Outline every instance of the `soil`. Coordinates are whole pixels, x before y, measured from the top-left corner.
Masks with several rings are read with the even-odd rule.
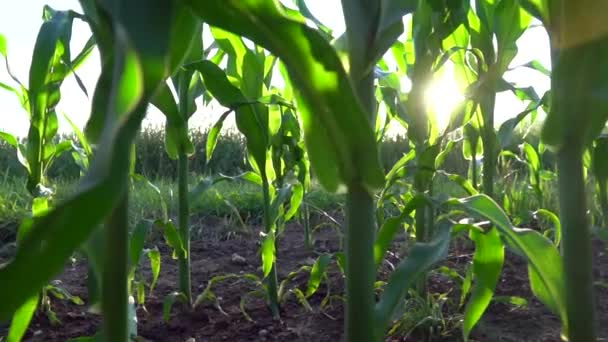
[[[245,305],[246,312],[254,321],[248,320],[240,309],[242,295],[258,289],[250,282],[243,279],[232,279],[217,283],[212,289],[218,302],[206,302],[193,309],[177,304],[173,307],[168,322],[163,321],[163,299],[177,288],[177,262],[171,256],[171,252],[161,240],[148,247],[158,246],[162,256],[161,275],[154,290],[146,295],[145,307],[138,307],[138,331],[141,341],[291,341],[309,341],[328,342],[341,341],[343,325],[343,303],[339,296],[343,293],[343,277],[335,261],[328,269],[329,283],[323,282],[316,294],[308,300],[313,311],[307,310],[294,295],[288,296],[282,304],[281,321],[274,321],[263,299],[248,295]],[[471,335],[473,341],[560,341],[560,320],[534,298],[529,287],[526,264],[519,256],[508,253],[501,278],[495,296],[519,296],[528,300],[527,306],[521,308],[500,302],[493,302]],[[254,227],[250,233],[236,233],[217,218],[198,218],[201,231],[210,231],[199,240],[193,241],[191,249],[193,297],[202,292],[212,277],[227,274],[261,274],[259,250],[259,228]],[[438,272],[432,272],[429,277],[429,291],[441,306],[434,314],[434,331],[431,338],[423,339],[419,333],[405,328],[397,329],[386,341],[462,341],[460,326],[463,309],[458,307],[460,287],[455,280]],[[52,306],[62,324],[53,326],[44,314],[36,314],[24,341],[65,341],[71,338],[94,335],[101,324],[101,317],[88,311],[87,305],[76,305],[64,300],[53,299]],[[311,265],[318,254],[337,252],[340,248],[340,238],[336,229],[324,228],[314,233],[314,252],[303,247],[303,228],[297,224],[290,224],[280,237],[278,244],[278,260],[279,282],[303,265]],[[57,278],[63,287],[87,302],[86,260],[78,259],[67,265],[64,272]],[[442,264],[463,275],[465,266],[471,262],[472,248],[466,239],[455,239],[451,244],[449,258]],[[598,281],[608,283],[608,246],[595,240],[595,276]],[[608,287],[597,286],[598,322],[608,322]],[[402,236],[396,239],[389,260],[395,265],[407,249],[406,238]],[[309,275],[305,271],[292,279],[286,288],[306,290]],[[150,280],[150,270],[145,259],[139,272]],[[600,324],[599,336],[608,340],[608,324]],[[385,279],[390,270],[387,262],[379,276]],[[332,301],[322,303],[329,290]],[[245,259],[235,260],[234,253]],[[6,333],[0,326],[0,337]]]

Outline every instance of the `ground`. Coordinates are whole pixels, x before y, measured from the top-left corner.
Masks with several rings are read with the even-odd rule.
[[[343,304],[338,295],[343,292],[343,278],[335,262],[329,268],[329,285],[324,282],[317,293],[309,299],[312,313],[299,303],[295,296],[290,296],[283,302],[280,322],[273,319],[263,300],[252,296],[245,302],[246,312],[254,321],[247,320],[240,308],[242,295],[256,289],[246,280],[227,280],[216,285],[213,289],[221,309],[215,303],[207,302],[193,309],[178,305],[172,310],[169,321],[164,323],[162,316],[163,299],[175,289],[177,281],[177,262],[171,258],[171,251],[159,240],[149,246],[157,245],[162,253],[161,275],[154,292],[147,294],[145,308],[138,308],[138,331],[142,341],[283,341],[341,341],[343,325]],[[493,302],[481,321],[471,335],[474,341],[560,341],[560,321],[532,296],[528,283],[526,265],[518,256],[507,252],[507,259],[495,296],[519,296],[528,300],[528,305],[522,309],[502,302]],[[228,233],[221,220],[206,218],[194,220],[202,229],[213,233],[201,234],[201,238],[192,242],[192,282],[195,296],[200,294],[212,277],[229,273],[260,273],[259,241],[256,227],[252,227],[252,233]],[[27,334],[26,341],[63,341],[76,337],[94,335],[101,322],[100,316],[88,312],[87,307],[53,299],[53,307],[63,324],[56,326],[51,325],[45,315],[40,314],[35,317]],[[279,279],[285,279],[289,273],[304,265],[311,264],[318,254],[337,252],[340,246],[337,230],[326,227],[315,233],[314,252],[303,247],[303,228],[297,224],[290,224],[280,238],[278,245]],[[431,341],[462,341],[459,321],[462,309],[457,307],[461,292],[454,280],[436,271],[429,276],[429,288],[440,309],[422,315],[431,317],[435,327]],[[77,257],[58,278],[66,289],[86,300],[86,261]],[[448,258],[442,264],[462,274],[466,264],[471,261],[472,249],[465,239],[453,241]],[[594,244],[596,281],[608,283],[608,262],[607,247],[597,240]],[[402,327],[416,322],[411,313],[401,320],[402,326],[387,341],[424,341],[419,333],[406,334],[411,329]],[[604,286],[597,286],[599,322],[608,322],[608,289]],[[402,253],[408,250],[404,248],[405,238],[396,239],[390,261],[396,263]],[[294,278],[287,288],[306,289],[308,274],[304,272]],[[608,340],[608,325],[602,324],[599,328],[600,337]],[[329,304],[320,306],[329,289],[333,295]],[[149,266],[144,262],[141,269],[145,276],[150,277]],[[384,278],[387,273],[387,265],[381,273]],[[235,260],[234,254],[241,256],[244,260]],[[0,325],[0,337],[4,333]]]

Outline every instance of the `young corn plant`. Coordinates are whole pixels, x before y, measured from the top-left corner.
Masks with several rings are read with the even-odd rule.
[[[229,109],[220,118],[213,128],[207,142],[207,158],[211,158],[216,141],[223,122],[229,113],[235,111],[237,127],[246,137],[250,164],[255,172],[243,175],[245,179],[262,187],[264,207],[264,236],[261,249],[263,272],[265,280],[266,296],[274,318],[279,318],[279,291],[276,267],[276,239],[284,228],[285,223],[295,216],[300,206],[304,192],[302,181],[306,180],[308,170],[307,165],[303,160],[304,155],[300,141],[300,127],[291,104],[270,88],[272,66],[276,59],[272,56],[266,56],[263,50],[257,48],[253,50],[246,47],[241,38],[231,33],[215,29],[214,33],[220,47],[228,53],[228,67],[226,73],[211,61],[204,61],[193,65],[202,75],[207,89],[221,104]],[[238,80],[240,88],[230,83],[228,76]],[[284,203],[289,201],[289,209],[286,211]],[[293,174],[297,175],[293,181],[288,180]],[[234,65],[242,65],[240,70]]]
[[[179,262],[179,290],[183,295],[188,305],[192,304],[191,283],[190,250],[190,229],[189,218],[190,212],[188,182],[188,157],[194,153],[194,147],[189,137],[188,120],[196,110],[195,99],[200,95],[202,90],[199,77],[195,70],[182,67],[172,76],[173,84],[178,96],[178,102],[173,96],[167,83],[163,84],[152,100],[152,104],[159,108],[166,117],[165,146],[170,158],[178,160],[178,220],[179,242],[176,242],[176,249]],[[193,40],[189,44],[190,53],[183,62],[190,63],[201,60],[203,56],[202,33],[202,23],[193,18],[191,13],[183,11],[184,20],[196,23],[192,32]],[[168,222],[163,225],[167,229],[171,229]]]
[[[88,139],[98,144],[99,148],[89,170],[82,180],[77,190],[62,203],[28,223],[28,233],[23,239],[13,260],[0,270],[0,280],[6,289],[0,309],[0,319],[4,319],[35,295],[42,285],[61,270],[65,262],[70,256],[106,218],[105,241],[109,257],[105,257],[102,281],[102,310],[104,317],[102,336],[105,341],[125,341],[129,340],[128,317],[128,219],[127,215],[129,162],[132,143],[144,116],[147,105],[159,86],[177,67],[183,59],[192,36],[186,34],[196,23],[177,19],[179,12],[188,9],[169,1],[141,2],[85,1],[81,3],[95,37],[102,59],[102,73],[95,91],[92,112],[87,127]],[[38,267],[40,272],[25,272]]]
[[[19,85],[20,90],[5,84],[0,84],[3,89],[13,92],[20,100],[23,107],[29,114],[30,126],[25,144],[19,142],[16,137],[4,132],[0,134],[1,138],[15,148],[20,161],[26,170],[28,175],[26,187],[32,198],[32,217],[43,216],[49,209],[54,192],[46,177],[47,170],[60,155],[73,148],[71,140],[55,144],[54,139],[58,130],[56,107],[61,98],[60,88],[62,83],[88,56],[92,50],[92,41],[88,42],[80,53],[72,59],[70,48],[72,25],[75,18],[83,19],[81,15],[72,11],[57,11],[45,5],[43,12],[44,22],[39,31],[33,53],[29,74],[28,89],[7,69],[13,80]],[[42,287],[42,291],[34,295],[15,313],[8,337],[8,341],[16,341],[22,338],[39,303],[53,324],[59,322],[51,308],[49,294],[58,293],[58,287],[50,284]],[[19,228],[17,236],[19,245],[29,233],[28,222]],[[4,57],[8,69],[8,61],[5,38],[0,35],[0,52]],[[77,82],[86,93],[81,81],[76,74]]]
[[[466,340],[492,300],[494,289],[498,281],[504,259],[504,245],[502,239],[510,239],[509,247],[518,249],[529,261],[533,287],[537,296],[557,313],[561,314],[563,306],[560,301],[561,283],[557,272],[561,266],[561,260],[553,244],[536,232],[527,231],[517,234],[509,220],[499,207],[487,197],[477,195],[476,188],[460,176],[447,174],[449,179],[461,185],[472,197],[461,200],[449,200],[445,203],[467,203],[464,208],[475,215],[484,216],[497,226],[496,228],[456,223],[451,228],[455,231],[466,231],[476,247],[473,261],[472,276],[474,283],[470,298],[466,306],[463,321],[463,336]],[[466,25],[458,26],[459,20],[454,20],[451,32],[436,26],[437,34],[446,52],[440,59],[439,65],[450,58],[463,75],[459,75],[473,91],[473,96],[468,97],[472,104],[463,106],[455,113],[448,128],[459,125],[459,121],[465,121],[465,134],[470,141],[469,151],[474,161],[480,142],[476,127],[483,127],[481,120],[476,122],[480,116],[477,110],[478,99],[475,94],[477,83],[473,82],[474,74],[462,72],[462,68],[468,68],[464,62],[470,37]],[[421,206],[430,206],[433,202],[442,203],[444,199],[431,197],[433,191],[422,192],[416,188],[416,181],[426,174],[431,185],[434,171],[441,167],[442,160],[451,148],[449,144],[440,154],[439,145],[430,145],[417,156],[417,169],[423,169],[414,173],[414,188],[418,191],[418,195],[407,198],[401,215],[390,219],[380,228],[378,241],[388,241],[403,221],[408,218],[412,210],[416,210],[417,217]],[[415,142],[417,132],[421,132],[422,137],[428,136],[425,123],[426,117],[423,104],[418,105],[417,112],[410,112],[409,133]],[[414,154],[404,156],[387,175],[393,177],[407,169],[407,163],[414,158]],[[540,267],[541,254],[537,254],[532,245],[537,245],[551,255],[550,262],[551,268],[543,271]],[[450,213],[439,216],[437,220],[419,220],[415,217],[417,225],[422,221],[428,227],[441,227],[444,219],[454,215]],[[537,101],[518,117],[518,121],[512,121],[508,125],[514,125],[520,121],[532,110],[539,106],[541,102]],[[414,103],[416,92],[416,79],[414,78],[408,99]],[[414,25],[416,25],[416,16],[423,16],[424,6],[420,4],[414,15]],[[425,63],[413,65],[414,70],[424,70]],[[471,134],[467,134],[467,130],[473,131],[477,138],[471,139]],[[418,34],[424,34],[422,28],[414,30]],[[423,129],[415,132],[417,122]],[[421,226],[416,226],[417,239]],[[387,186],[394,182],[388,177]],[[420,20],[424,25],[431,20]],[[416,122],[410,117],[421,118]],[[453,5],[450,9],[458,13]],[[380,246],[386,246],[387,242],[382,242]],[[510,133],[505,127],[504,134]],[[427,68],[427,74],[433,69]],[[429,62],[434,63],[436,57]],[[469,201],[475,204],[469,206]]]
[[[562,247],[564,263],[565,297],[564,333],[570,341],[595,341],[597,336],[592,266],[592,251],[589,225],[586,212],[585,176],[583,170],[583,157],[585,150],[601,132],[608,117],[608,97],[605,90],[608,85],[605,60],[608,56],[608,30],[605,23],[608,18],[608,8],[606,2],[582,1],[524,1],[525,8],[543,23],[549,34],[551,46],[552,69],[550,110],[541,134],[542,141],[556,151],[557,159],[558,182],[560,197],[560,215],[562,230]]]
[[[523,33],[530,23],[531,16],[522,10],[518,0],[508,0],[494,1],[482,0],[475,2],[475,9],[470,9],[468,15],[468,29],[470,36],[470,45],[477,56],[476,65],[476,82],[470,89],[475,102],[479,107],[480,119],[479,136],[483,145],[483,191],[493,198],[497,156],[499,148],[495,129],[494,110],[496,94],[503,82],[502,78],[517,52],[516,41]],[[470,77],[471,73],[463,72],[466,77]],[[492,41],[496,38],[496,47]],[[464,49],[469,46],[459,46]]]

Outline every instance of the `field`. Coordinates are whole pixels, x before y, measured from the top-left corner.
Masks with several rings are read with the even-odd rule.
[[[343,281],[338,268],[328,270],[329,283],[323,285],[317,294],[309,300],[312,311],[307,310],[293,296],[285,301],[281,322],[273,321],[264,301],[253,299],[247,302],[246,311],[255,321],[247,321],[240,308],[241,294],[254,289],[245,281],[226,281],[217,285],[214,291],[220,299],[221,312],[212,302],[192,310],[178,309],[172,313],[168,322],[162,320],[162,303],[164,297],[173,291],[173,285],[177,280],[178,267],[167,249],[162,248],[162,275],[153,293],[147,296],[145,308],[139,314],[138,334],[146,341],[185,341],[192,337],[197,341],[340,341],[343,324],[343,306],[340,299],[334,299],[333,303],[320,306],[328,292],[338,294],[343,290]],[[496,291],[497,298],[472,336],[476,341],[559,341],[559,320],[536,300],[530,291],[525,273],[525,265],[519,257],[510,255]],[[249,234],[236,234],[225,238],[224,222],[207,219],[198,222],[211,235],[206,239],[192,241],[193,282],[198,290],[202,291],[208,279],[228,273],[255,272],[260,266],[255,252],[258,247]],[[413,312],[402,318],[405,326],[386,341],[419,341],[423,337],[414,333],[405,338],[409,329],[424,320],[423,325],[434,326],[433,341],[460,341],[459,323],[462,317],[457,308],[459,297],[458,282],[438,272],[431,275],[429,287],[438,307],[432,308],[413,303],[409,306]],[[100,316],[87,313],[86,308],[58,301],[54,308],[63,324],[59,327],[50,325],[44,315],[34,320],[30,333],[39,335],[26,337],[26,341],[61,341],[75,337],[94,334],[100,324]],[[278,278],[285,279],[290,271],[310,263],[316,254],[303,248],[302,227],[295,224],[290,226],[280,240],[277,254],[282,260]],[[66,289],[86,300],[86,285],[82,278],[86,273],[86,263],[78,261],[66,267],[65,274],[59,277]],[[470,262],[471,246],[453,246],[447,261],[442,264],[460,272]],[[319,232],[315,238],[315,253],[332,253],[339,251],[339,243],[333,230]],[[600,251],[604,244],[598,244],[596,272],[605,280],[608,256]],[[598,292],[601,320],[607,319],[608,291]],[[306,275],[299,275],[288,285],[305,290],[307,281]],[[508,299],[514,296],[529,302],[523,307],[507,303]],[[243,256],[248,261],[244,264],[232,262],[233,253]],[[599,336],[608,336],[608,330],[602,326]],[[149,277],[149,269],[144,268],[144,273]],[[212,232],[219,228],[220,232]]]
[[[608,232],[608,8],[605,1],[533,0],[384,1],[342,0],[341,12],[332,10],[331,28],[312,13],[321,11],[315,2],[300,0],[78,0],[79,8],[60,11],[45,5],[26,82],[13,72],[9,39],[0,33],[0,54],[5,63],[0,88],[16,98],[29,119],[27,135],[0,129],[0,342],[37,341],[105,342],[150,341],[331,341],[360,342],[403,341],[551,341],[591,342],[608,340]],[[73,113],[62,113],[77,90],[89,101]],[[200,128],[200,114],[210,115],[212,125]],[[143,125],[157,115],[163,119],[154,126]],[[63,87],[68,79],[78,90]]]

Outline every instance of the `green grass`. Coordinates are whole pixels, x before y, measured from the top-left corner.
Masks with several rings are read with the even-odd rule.
[[[195,216],[211,216],[222,217],[235,215],[236,210],[243,220],[249,223],[257,223],[261,217],[263,206],[261,189],[257,186],[248,182],[234,181],[217,183],[205,192],[191,204],[191,213]],[[133,182],[132,187],[129,216],[132,224],[142,219],[154,220],[163,218],[163,201],[166,205],[168,214],[171,219],[177,216],[177,183],[169,179],[162,178],[150,181],[154,186],[147,185],[143,182]],[[18,223],[31,209],[31,198],[25,187],[25,178],[9,177],[0,178],[0,222]],[[329,211],[339,208],[343,202],[343,195],[332,194],[325,191],[315,184],[307,196],[308,203],[322,210]],[[76,181],[65,181],[61,180],[54,183],[56,204],[66,197],[76,188]],[[196,180],[190,184],[190,189],[196,185]]]

